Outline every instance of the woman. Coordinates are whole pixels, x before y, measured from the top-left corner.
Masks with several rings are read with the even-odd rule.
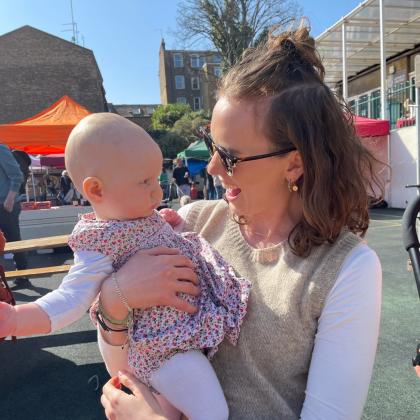
[[[367,394],[375,355],[379,327],[381,292],[381,269],[377,256],[361,239],[368,227],[368,194],[376,178],[373,172],[374,160],[357,139],[349,116],[323,81],[324,70],[306,28],[302,27],[295,31],[270,37],[265,45],[247,50],[242,59],[223,77],[211,124],[211,135],[205,138],[212,155],[208,168],[210,174],[219,176],[226,191],[226,201],[198,202],[182,208],[179,212],[185,221],[177,228],[198,231],[233,265],[240,275],[249,278],[253,283],[248,310],[237,347],[223,343],[212,362],[226,397],[232,419],[313,419],[360,419]],[[116,294],[112,279],[103,282],[101,298],[105,310],[115,319],[124,319],[128,308],[163,304],[194,311],[175,292],[197,293],[192,266],[173,250],[157,249],[135,255],[117,274],[121,295]],[[150,392],[132,378],[123,375],[119,378],[135,392],[130,397],[118,389],[114,379],[105,386],[102,403],[109,418],[161,418],[164,409]],[[100,332],[99,340],[109,371],[114,373],[123,367],[126,356],[124,347],[125,332]]]

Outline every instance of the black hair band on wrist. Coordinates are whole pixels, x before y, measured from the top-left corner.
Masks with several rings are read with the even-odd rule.
[[[108,326],[103,319],[99,311],[100,310],[96,310],[95,316],[96,314],[96,319],[99,324],[104,331],[111,332],[124,332],[128,331],[128,328],[118,329],[114,329]]]

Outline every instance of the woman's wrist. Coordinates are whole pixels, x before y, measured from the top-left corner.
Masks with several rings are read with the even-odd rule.
[[[114,279],[110,275],[103,283],[101,289],[101,298],[100,296],[102,306],[105,312],[113,318],[118,320],[122,320],[126,318],[128,311],[124,303],[120,297],[116,292],[115,288]]]

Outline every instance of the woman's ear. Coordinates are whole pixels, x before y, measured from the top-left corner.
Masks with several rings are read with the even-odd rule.
[[[295,182],[302,176],[304,171],[303,168],[303,162],[301,156],[301,155],[298,151],[294,151],[290,153],[289,152],[288,160],[288,164],[286,170],[286,178],[294,182]]]
[[[96,177],[87,177],[83,182],[83,195],[89,202],[94,203],[98,203],[102,201],[103,197],[103,187],[102,183],[100,179]]]

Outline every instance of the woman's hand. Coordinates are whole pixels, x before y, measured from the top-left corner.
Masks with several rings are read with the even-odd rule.
[[[180,255],[179,250],[165,247],[159,247],[153,249],[141,250],[130,258],[127,262],[117,273],[118,282],[121,292],[126,298],[131,308],[142,309],[159,305],[168,306],[190,313],[196,312],[196,307],[178,296],[178,292],[196,296],[200,293],[197,276],[194,271],[194,265],[187,257]],[[123,319],[127,312],[115,291],[115,284],[111,277],[104,281],[101,291],[101,301],[107,313],[118,319]]]
[[[148,388],[143,384],[136,380],[136,378],[127,372],[120,372],[118,377],[113,377],[105,384],[102,391],[101,402],[104,408],[107,419],[112,420],[161,420],[165,418],[162,410],[158,402]],[[133,393],[130,395],[121,390],[121,384],[127,387]]]

